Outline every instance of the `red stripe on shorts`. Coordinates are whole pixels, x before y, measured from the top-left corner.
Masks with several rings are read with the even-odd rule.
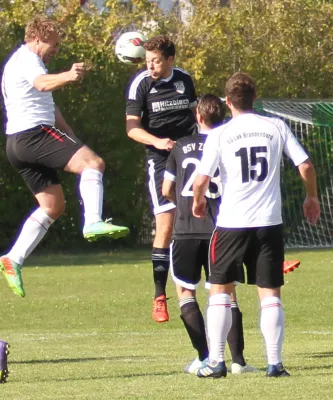
[[[61,142],[65,142],[64,141],[57,133],[50,129],[48,129],[44,127],[42,127],[43,130],[48,133],[52,136],[57,140]]]
[[[216,231],[215,231],[212,239],[211,246],[211,259],[213,264],[215,264],[216,256],[216,252],[215,248],[216,242],[218,236],[218,232]]]

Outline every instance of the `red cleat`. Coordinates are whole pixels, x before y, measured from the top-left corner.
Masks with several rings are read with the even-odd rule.
[[[165,295],[161,295],[153,300],[153,306],[152,317],[157,323],[166,322],[169,320],[169,316],[167,308],[167,300]]]
[[[283,270],[284,274],[286,274],[293,271],[300,266],[300,261],[296,260],[292,260],[294,261],[284,261],[283,264]]]

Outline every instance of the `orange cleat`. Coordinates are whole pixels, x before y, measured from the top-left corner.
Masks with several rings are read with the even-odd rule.
[[[294,261],[284,261],[283,266],[283,270],[284,274],[286,274],[295,270],[295,269],[299,267],[300,263],[300,261],[296,260],[292,260]]]
[[[166,322],[169,320],[169,316],[167,308],[167,300],[165,295],[161,295],[153,300],[153,306],[152,317],[157,323]]]

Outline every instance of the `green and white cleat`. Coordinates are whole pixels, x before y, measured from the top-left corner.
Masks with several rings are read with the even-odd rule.
[[[3,257],[0,257],[0,269],[3,273],[10,287],[15,294],[21,297],[25,297],[25,292],[23,288],[23,284],[21,276],[21,265],[18,264],[9,258],[5,256],[1,256]]]
[[[95,223],[87,226],[84,226],[83,231],[83,237],[89,241],[94,241],[102,237],[109,236],[114,239],[118,239],[127,236],[129,233],[129,228],[115,225],[109,222],[113,219],[107,219],[105,222],[101,221]]]

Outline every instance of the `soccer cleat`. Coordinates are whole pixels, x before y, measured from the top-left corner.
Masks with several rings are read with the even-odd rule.
[[[195,374],[195,376],[197,372],[203,365],[204,361],[200,361],[199,358],[197,358],[195,359],[185,366],[184,371],[185,373],[190,374]]]
[[[284,261],[283,264],[283,270],[284,274],[286,274],[293,271],[300,266],[300,261],[296,260],[292,260],[294,261]]]
[[[0,258],[0,269],[3,273],[10,287],[15,294],[21,297],[25,297],[25,292],[23,288],[23,284],[21,276],[21,265],[18,264],[9,258],[5,256],[1,257]]]
[[[282,363],[281,362],[275,365],[268,365],[266,375],[266,377],[289,377],[290,375],[285,369]]]
[[[155,321],[160,323],[162,322],[166,322],[169,320],[169,316],[167,308],[167,300],[165,295],[161,295],[153,300],[153,304],[152,317]]]
[[[83,237],[89,241],[94,241],[101,237],[105,236],[109,236],[114,239],[118,239],[127,236],[129,233],[129,228],[115,225],[109,222],[113,219],[108,219],[105,221],[100,221],[93,224],[87,225],[89,226],[84,226],[83,231]]]
[[[9,353],[9,349],[8,351],[9,345],[7,342],[0,340],[0,383],[5,383],[9,373],[8,371],[7,360],[7,356]]]
[[[250,365],[246,364],[245,366],[241,366],[240,364],[236,363],[232,363],[231,368],[231,373],[234,374],[238,374],[249,373],[258,372],[258,370],[254,367]]]
[[[202,367],[200,368],[196,371],[196,375],[201,378],[217,378],[226,377],[227,375],[227,370],[224,360],[223,362],[211,361],[207,359],[202,363]]]

